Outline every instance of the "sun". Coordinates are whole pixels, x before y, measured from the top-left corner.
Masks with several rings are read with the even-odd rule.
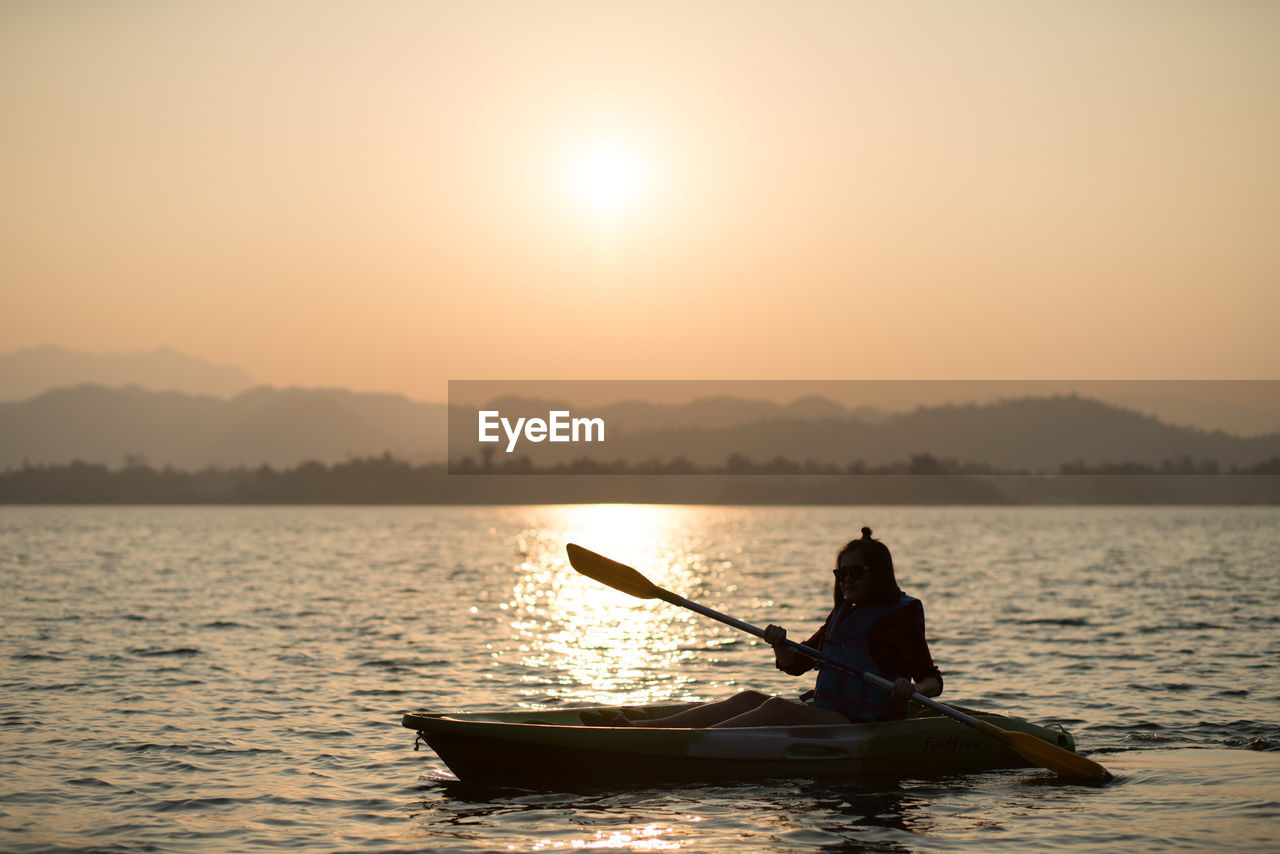
[[[595,142],[582,148],[572,157],[569,167],[569,188],[572,195],[586,210],[602,220],[613,220],[637,205],[644,190],[647,178],[644,160],[635,149],[618,142]]]

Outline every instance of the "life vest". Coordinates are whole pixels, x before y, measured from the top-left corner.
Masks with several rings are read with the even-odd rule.
[[[857,670],[886,677],[869,651],[869,639],[872,628],[881,620],[898,611],[918,603],[913,597],[904,594],[892,604],[850,606],[847,602],[840,605],[829,617],[820,650]],[[874,721],[895,718],[895,704],[888,690],[835,667],[821,665],[816,681],[814,705],[835,710],[855,720]]]

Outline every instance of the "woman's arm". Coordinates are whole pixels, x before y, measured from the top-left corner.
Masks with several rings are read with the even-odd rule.
[[[787,634],[784,628],[771,624],[765,628],[764,639],[773,647],[775,654],[775,665],[778,669],[793,675],[800,675],[814,668],[815,662],[810,658],[796,651],[786,643]],[[812,645],[812,639],[805,644]]]
[[[917,603],[911,607],[898,611],[892,618],[876,625],[872,639],[872,653],[884,672],[900,674],[891,692],[895,699],[902,700],[917,692],[930,697],[938,696],[944,690],[942,674],[933,661],[925,635],[923,607]]]

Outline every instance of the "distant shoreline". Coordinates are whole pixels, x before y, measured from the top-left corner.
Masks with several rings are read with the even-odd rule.
[[[548,473],[528,468],[524,474],[450,474],[444,463],[412,466],[386,455],[336,464],[308,463],[282,471],[268,467],[206,470],[192,472],[136,466],[114,469],[82,462],[49,466],[27,466],[0,472],[0,505],[145,505],[502,505],[598,503],[647,503],[705,505],[1161,505],[1280,505],[1280,473],[1273,462],[1244,473],[1199,473],[1171,468],[1164,472],[1119,466],[1108,472],[1069,470],[1057,473],[946,472],[943,468],[855,473],[756,472],[739,474],[683,472],[615,473]]]

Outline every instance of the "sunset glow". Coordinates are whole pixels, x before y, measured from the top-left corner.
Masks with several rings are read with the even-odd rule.
[[[634,2],[571,4],[374,3],[372,9],[319,0],[300,9],[272,4],[0,4],[0,281],[0,353],[44,344],[97,353],[175,348],[210,362],[239,367],[265,386],[341,387],[443,401],[449,378],[670,379],[1274,379],[1280,372],[1272,320],[1280,311],[1280,259],[1274,235],[1280,189],[1279,3],[1095,4],[657,4]],[[851,351],[849,318],[870,316]]]
[[[570,182],[573,196],[596,217],[614,220],[638,202],[647,178],[645,166],[634,151],[620,144],[597,143],[585,148],[575,156],[570,168]]]

